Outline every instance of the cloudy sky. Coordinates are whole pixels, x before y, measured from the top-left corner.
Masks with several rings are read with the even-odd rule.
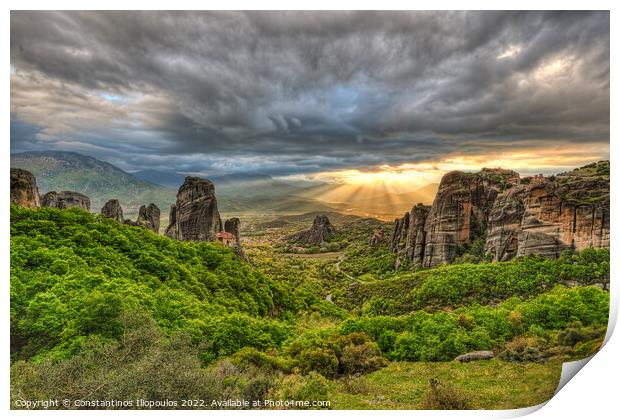
[[[354,181],[384,177],[434,176],[450,169],[474,170],[483,166],[505,166],[524,172],[552,172],[609,157],[609,14],[605,12],[525,13],[499,12],[285,13],[263,12],[171,13],[95,12],[11,12],[11,151],[71,150],[107,160],[127,170],[155,169],[207,174],[247,171],[282,176],[313,176]]]

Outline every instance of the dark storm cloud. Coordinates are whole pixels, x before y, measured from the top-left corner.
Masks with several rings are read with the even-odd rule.
[[[449,155],[540,148],[571,144],[605,144],[609,137],[609,14],[605,12],[389,12],[381,13],[359,12],[218,12],[214,13],[102,12],[15,12],[11,13],[12,117],[12,149],[73,148],[115,161],[129,169],[173,164],[188,171],[229,170],[261,170],[282,174],[437,160]],[[19,134],[29,125],[38,127],[36,133]]]

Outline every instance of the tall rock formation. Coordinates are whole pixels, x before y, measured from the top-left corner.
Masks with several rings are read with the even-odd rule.
[[[214,185],[208,180],[195,177],[186,177],[184,183],[179,189],[174,210],[171,209],[170,216],[170,224],[166,230],[166,235],[172,238],[189,241],[214,241],[217,233],[222,231],[223,226],[217,206]]]
[[[174,204],[170,206],[169,215],[169,222],[164,234],[168,237],[173,239],[177,239],[178,235],[177,234],[176,209],[176,205]]]
[[[77,207],[90,212],[90,199],[86,196],[80,193],[72,191],[64,191],[58,192],[54,191],[50,191],[41,198],[41,207],[52,207],[62,209]]]
[[[155,204],[151,203],[148,206],[142,205],[139,210],[139,214],[136,223],[156,233],[159,233],[160,223],[160,210]]]
[[[489,216],[488,227],[485,246],[485,250],[493,261],[506,261],[516,256],[519,246],[519,234],[521,231],[521,225],[525,211],[525,200],[529,192],[529,188],[524,185],[518,185],[503,192],[497,197],[492,208]]]
[[[117,199],[112,199],[107,201],[101,210],[101,214],[105,217],[113,219],[119,222],[119,223],[123,223],[124,220],[122,207]]]
[[[11,176],[10,189],[11,202],[22,207],[35,208],[40,207],[40,199],[35,177],[28,171],[17,168],[11,168],[10,171]]]
[[[329,241],[336,231],[326,215],[321,214],[316,216],[312,226],[310,229],[293,234],[285,238],[286,240],[305,245],[320,245],[325,242]]]
[[[234,218],[228,219],[224,222],[224,231],[230,233],[234,236],[235,240],[235,246],[240,246],[240,219],[235,217]]]
[[[477,173],[467,173],[456,171],[448,173],[442,178],[437,194],[425,222],[426,242],[422,266],[430,267],[445,263],[451,263],[459,254],[465,245],[485,233],[489,214],[496,197],[502,191],[508,180],[519,176],[516,172],[498,169],[484,169]]]
[[[430,206],[426,206],[421,203],[412,208],[410,215],[409,229],[407,235],[405,245],[405,253],[412,264],[417,265],[421,265],[423,262],[425,254],[426,238],[425,223],[431,208]]]
[[[609,161],[602,161],[552,177],[537,176],[521,179],[517,173],[500,169],[485,169],[475,174],[467,174],[460,172],[450,172],[443,177],[436,197],[431,208],[419,205],[414,208],[402,218],[395,220],[390,249],[397,254],[397,267],[406,256],[412,263],[427,267],[451,262],[477,240],[484,240],[484,252],[492,261],[504,261],[521,255],[539,255],[555,258],[566,248],[581,250],[588,247],[609,248]]]

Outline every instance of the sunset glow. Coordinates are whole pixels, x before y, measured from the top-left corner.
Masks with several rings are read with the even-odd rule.
[[[468,172],[476,172],[486,167],[491,168],[500,167],[514,170],[524,176],[542,173],[549,175],[561,172],[595,161],[607,159],[609,155],[609,144],[602,144],[596,150],[590,145],[566,147],[562,148],[524,150],[507,153],[492,154],[488,153],[475,156],[450,156],[438,162],[405,163],[400,165],[384,165],[366,170],[349,170],[319,173],[309,178],[337,184],[356,186],[361,186],[367,189],[379,188],[394,193],[402,193],[418,189],[430,183],[437,183],[446,172],[457,170]]]

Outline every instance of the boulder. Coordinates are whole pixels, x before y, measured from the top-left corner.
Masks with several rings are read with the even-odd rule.
[[[41,198],[41,207],[50,207],[64,209],[76,207],[90,212],[90,199],[86,196],[80,193],[72,191],[64,191],[58,192],[54,191],[50,191]]]
[[[215,195],[215,189],[213,183],[208,180],[195,177],[186,177],[184,183],[178,190],[174,212],[171,211],[170,219],[171,223],[166,230],[166,235],[184,241],[215,241],[215,235],[222,230],[223,226],[217,206],[217,201]]]
[[[11,177],[10,190],[11,202],[21,207],[36,208],[40,207],[40,201],[39,194],[36,182],[36,179],[33,174],[25,170],[17,168],[11,168],[10,171]]]
[[[464,363],[477,360],[485,360],[494,358],[494,353],[491,351],[476,351],[457,356],[454,360],[459,362]]]
[[[123,217],[123,211],[121,205],[117,199],[112,199],[107,201],[101,210],[101,214],[105,217],[113,219],[119,222],[119,223],[123,223],[124,218]]]

